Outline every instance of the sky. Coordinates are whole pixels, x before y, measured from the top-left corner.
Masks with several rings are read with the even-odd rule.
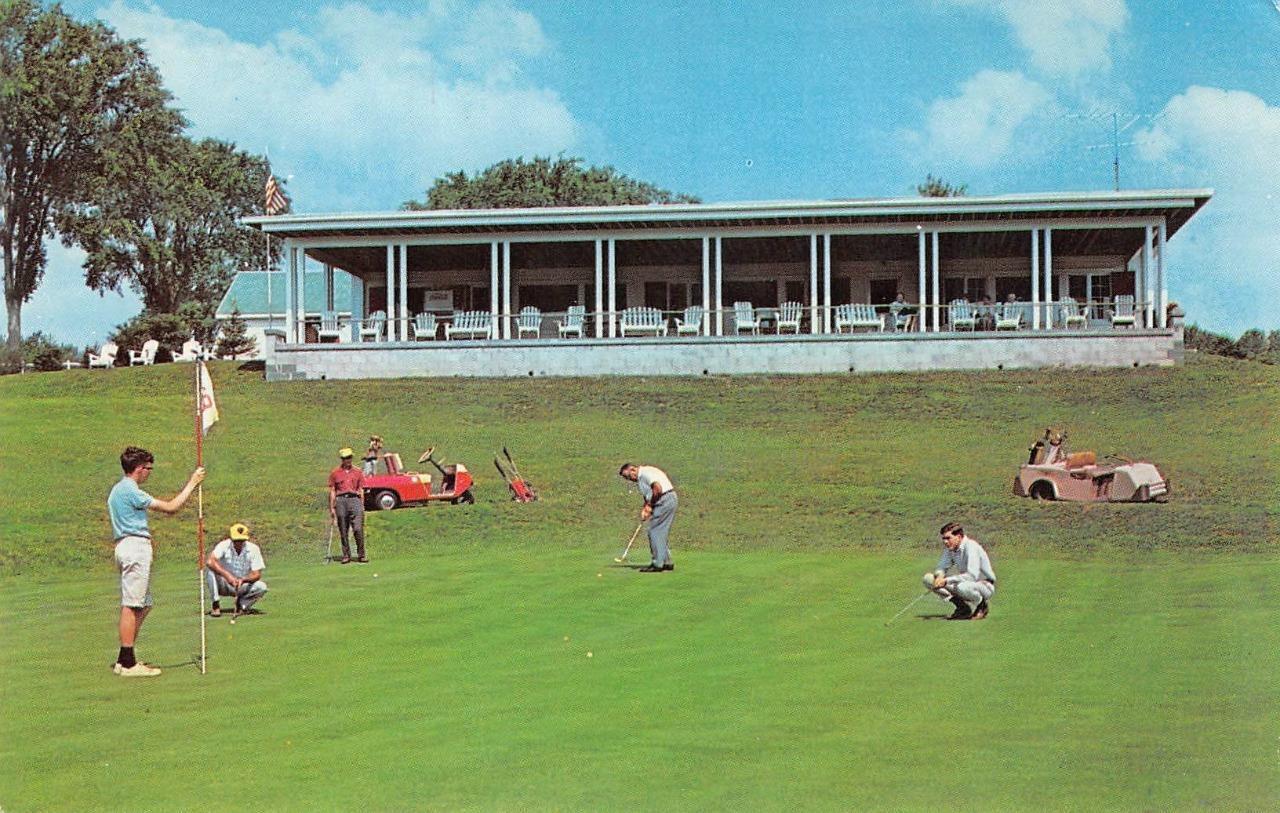
[[[1122,188],[1213,188],[1215,197],[1169,244],[1167,287],[1193,324],[1235,336],[1246,328],[1280,329],[1280,0],[896,0],[892,2],[692,2],[679,4],[610,0],[583,3],[462,0],[246,3],[199,0],[71,0],[62,6],[75,17],[102,19],[125,37],[142,40],[197,137],[216,137],[269,156],[274,172],[285,179],[296,212],[364,212],[396,209],[448,171],[477,171],[508,157],[566,154],[711,202],[909,196],[928,173],[968,186],[969,195],[1112,189],[1112,117],[1118,117]],[[61,341],[92,345],[141,308],[133,293],[100,295],[84,288],[80,252],[51,242],[46,280],[24,311],[24,331],[45,330]]]

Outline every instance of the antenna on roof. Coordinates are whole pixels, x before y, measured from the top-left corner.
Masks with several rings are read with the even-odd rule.
[[[1113,181],[1115,191],[1120,191],[1120,147],[1134,146],[1148,142],[1135,141],[1119,142],[1119,136],[1139,121],[1144,119],[1152,121],[1163,114],[1125,113],[1114,111],[1092,111],[1082,114],[1065,114],[1063,118],[1086,120],[1111,119],[1111,138],[1110,143],[1087,145],[1086,150],[1110,149],[1112,153]],[[1121,124],[1122,117],[1126,121]],[[1280,0],[1274,1],[1280,4]]]

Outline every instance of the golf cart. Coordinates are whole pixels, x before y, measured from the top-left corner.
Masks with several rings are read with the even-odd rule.
[[[467,468],[462,463],[443,465],[436,461],[431,447],[419,457],[418,463],[430,462],[439,473],[439,480],[429,473],[403,470],[399,454],[392,452],[381,453],[382,472],[366,477],[364,482],[366,508],[371,509],[391,510],[401,506],[420,505],[435,501],[445,501],[451,504],[467,504],[475,502],[472,490],[473,480]]]
[[[1039,500],[1059,500],[1089,502],[1141,502],[1164,501],[1169,491],[1169,483],[1153,463],[1142,461],[1135,461],[1113,455],[1107,457],[1113,462],[1098,463],[1096,452],[1067,453],[1065,432],[1054,433],[1047,428],[1044,437],[1030,447],[1028,461],[1021,466],[1013,485],[1013,494]]]

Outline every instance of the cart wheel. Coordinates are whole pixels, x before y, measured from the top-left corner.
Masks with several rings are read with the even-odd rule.
[[[382,510],[392,510],[398,507],[400,503],[400,499],[394,491],[386,490],[381,490],[376,493],[374,497],[374,502],[377,507]]]
[[[1032,485],[1028,495],[1035,500],[1047,500],[1051,501],[1055,499],[1053,488],[1047,481],[1038,481]]]
[[[455,504],[472,504],[475,502],[475,498],[471,490],[468,490],[455,499]]]

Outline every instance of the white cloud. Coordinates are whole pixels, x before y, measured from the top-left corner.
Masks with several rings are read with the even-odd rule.
[[[1111,66],[1110,49],[1112,38],[1122,31],[1129,15],[1125,0],[948,0],[954,4],[984,9],[1003,17],[1011,27],[1018,42],[1028,53],[1034,66],[1045,74],[1070,78],[1077,78],[1091,71],[1105,70]]]
[[[525,67],[549,55],[551,47],[536,18],[504,2],[469,3],[439,0],[412,14],[377,11],[358,2],[320,9],[305,30],[286,30],[264,43],[238,42],[223,31],[169,16],[158,8],[117,0],[98,14],[124,36],[141,39],[198,134],[233,140],[253,152],[269,149],[276,173],[296,175],[290,187],[297,211],[392,208],[408,197],[421,197],[434,178],[447,171],[479,168],[510,156],[573,150],[582,139],[582,128],[555,91],[527,79]]]
[[[964,82],[958,96],[937,99],[929,106],[923,130],[905,134],[907,146],[928,163],[951,163],[978,169],[991,167],[1005,160],[1022,126],[1032,117],[1043,113],[1052,102],[1051,96],[1041,85],[1019,73],[983,70]]]
[[[1140,157],[1157,174],[1185,187],[1214,187],[1215,196],[1178,237],[1169,243],[1170,296],[1184,305],[1189,320],[1208,328],[1237,334],[1246,328],[1280,329],[1280,215],[1280,109],[1249,92],[1194,86],[1169,101],[1151,128],[1135,134]]]

